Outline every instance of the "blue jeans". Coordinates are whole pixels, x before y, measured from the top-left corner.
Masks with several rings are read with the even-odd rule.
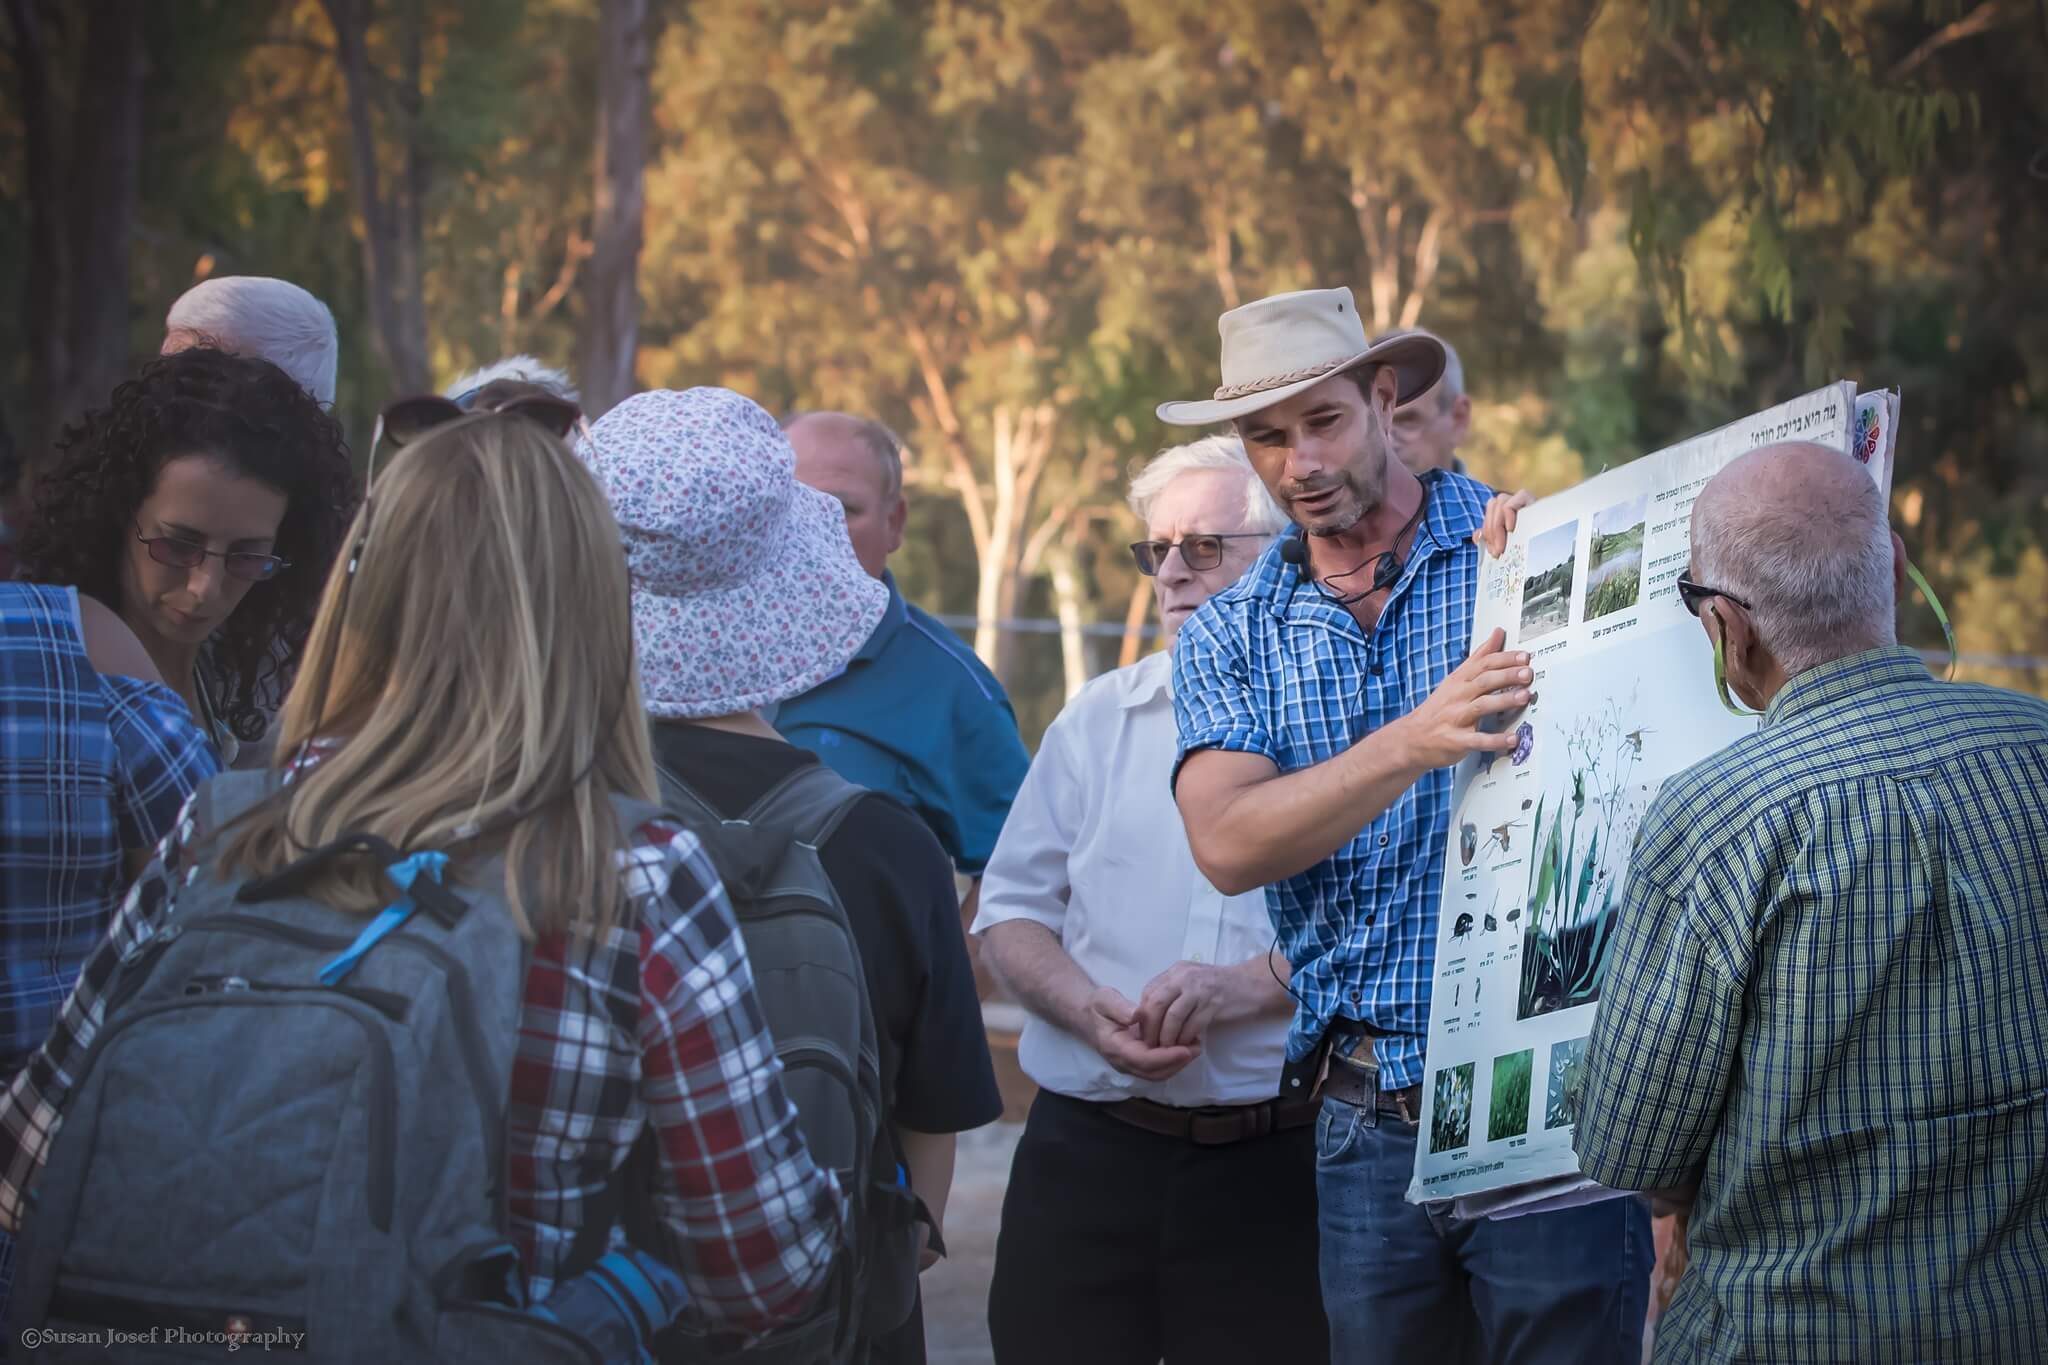
[[[1334,1365],[1394,1362],[1403,1365],[1639,1365],[1653,1253],[1648,1211],[1639,1199],[1623,1198],[1557,1212],[1500,1220],[1458,1220],[1405,1201],[1416,1153],[1417,1125],[1326,1098],[1316,1126],[1321,1277]]]

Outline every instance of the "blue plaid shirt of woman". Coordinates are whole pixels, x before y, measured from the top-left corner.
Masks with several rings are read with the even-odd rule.
[[[160,684],[95,673],[80,632],[77,598],[70,588],[0,582],[0,1082],[12,1077],[46,1038],[86,959],[103,938],[125,885],[124,851],[152,849],[173,830],[187,797],[219,768],[215,753],[178,696]],[[0,1233],[0,1311],[11,1284],[12,1238]]]
[[[45,1039],[87,956],[103,937],[125,883],[123,850],[149,851],[173,828],[184,802],[218,767],[216,756],[179,697],[162,685],[95,673],[80,634],[76,597],[69,588],[0,583],[0,1075],[10,1076]]]
[[[1448,471],[1425,482],[1429,503],[1409,557],[1370,635],[1270,547],[1238,583],[1213,597],[1185,625],[1175,651],[1174,690],[1182,756],[1209,748],[1261,754],[1287,773],[1326,761],[1416,707],[1468,656],[1481,550],[1469,538],[1481,524],[1490,490],[1472,479]],[[1290,1062],[1305,1058],[1334,1017],[1354,1018],[1388,1033],[1376,1042],[1382,1089],[1400,1090],[1421,1082],[1450,808],[1451,769],[1431,771],[1329,859],[1267,888],[1268,906],[1299,1002],[1287,1047]]]

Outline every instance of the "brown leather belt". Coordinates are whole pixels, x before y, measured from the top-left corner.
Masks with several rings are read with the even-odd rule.
[[[1102,1111],[1134,1127],[1163,1136],[1189,1141],[1202,1146],[1228,1145],[1303,1126],[1315,1121],[1319,1106],[1314,1102],[1285,1102],[1277,1099],[1248,1105],[1186,1108],[1165,1105],[1140,1098],[1099,1105]]]
[[[1421,1110],[1419,1084],[1399,1090],[1389,1091],[1378,1088],[1378,1066],[1363,1066],[1342,1055],[1332,1054],[1320,1094],[1358,1108],[1371,1108],[1378,1112],[1397,1116],[1408,1122],[1418,1122]]]

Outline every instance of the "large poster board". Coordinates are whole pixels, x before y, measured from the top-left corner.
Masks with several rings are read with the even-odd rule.
[[[1513,721],[1518,742],[1512,754],[1468,759],[1456,770],[1415,1172],[1408,1197],[1415,1202],[1459,1199],[1469,1212],[1496,1212],[1516,1204],[1496,1192],[1539,1185],[1544,1204],[1572,1198],[1580,1182],[1572,1142],[1574,1084],[1595,1014],[1629,851],[1651,797],[1662,781],[1752,730],[1756,721],[1729,714],[1717,697],[1709,642],[1679,601],[1675,583],[1690,561],[1690,509],[1702,486],[1728,462],[1764,444],[1799,438],[1854,452],[1888,493],[1897,393],[1858,395],[1844,381],[1614,469],[1523,510],[1504,556],[1482,566],[1473,642],[1501,627],[1510,646],[1532,653],[1537,700]]]

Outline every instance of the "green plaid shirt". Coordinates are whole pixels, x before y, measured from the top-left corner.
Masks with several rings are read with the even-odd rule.
[[[1772,701],[1761,730],[1664,784],[1641,829],[1591,1044],[1576,1144],[1585,1173],[1612,1187],[1650,1190],[1698,1182],[1688,1270],[1658,1331],[1657,1362],[2032,1362],[2048,1357],[2048,704],[1993,688],[1937,682],[1910,650],[1884,648],[1803,672]]]

